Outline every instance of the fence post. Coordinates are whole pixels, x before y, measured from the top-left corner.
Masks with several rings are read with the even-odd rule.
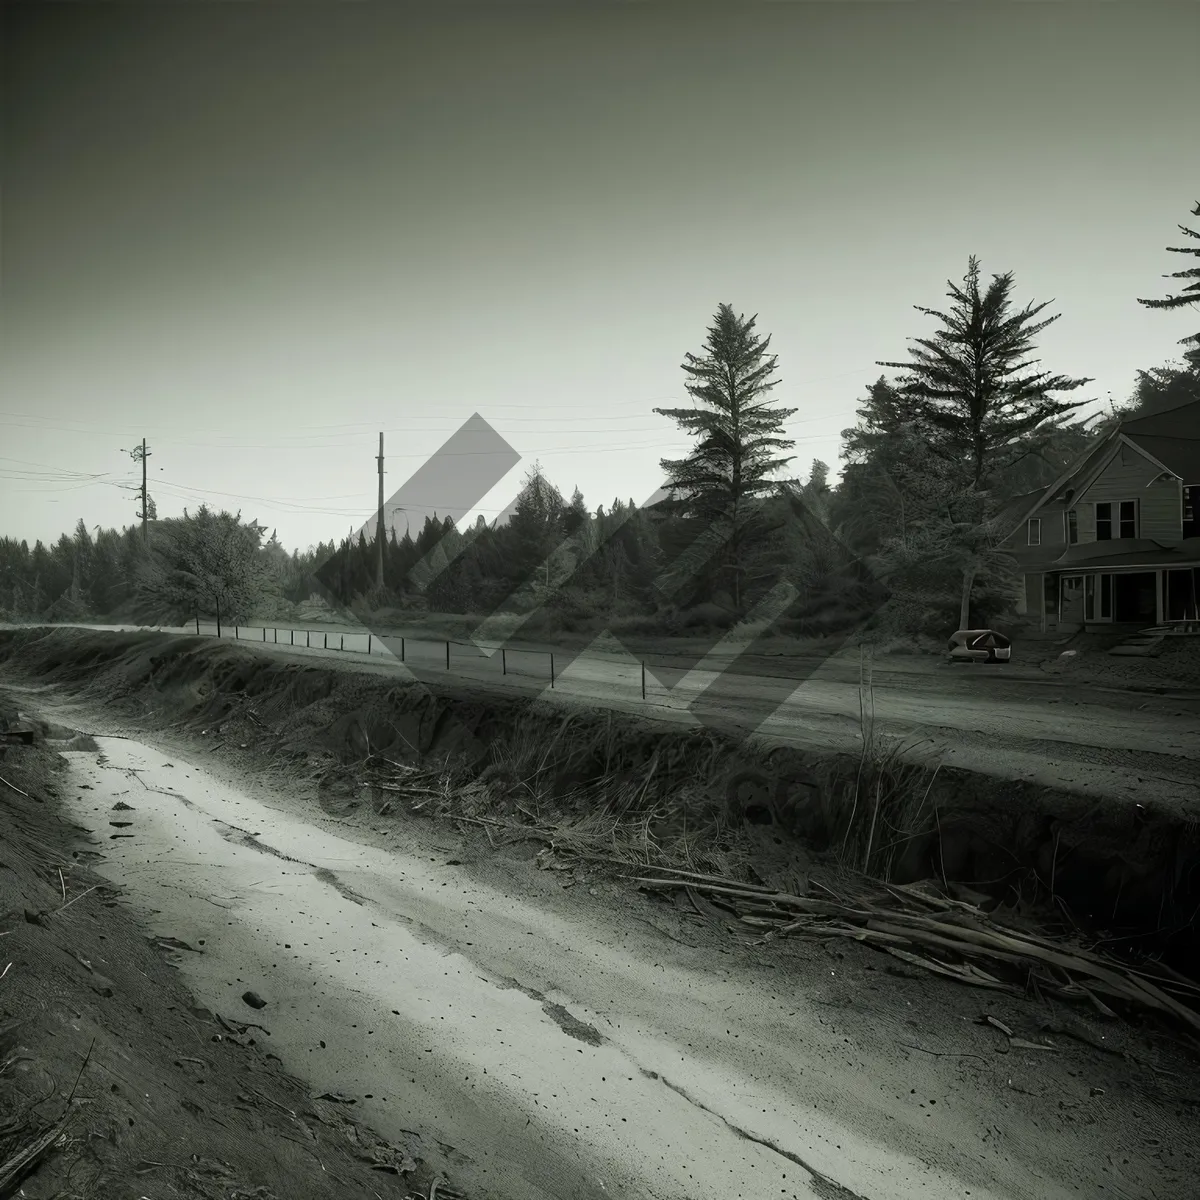
[[[198,613],[195,620],[196,622],[196,631],[198,637],[200,633],[200,625]]]
[[[506,663],[506,648],[502,648],[502,674],[505,675],[507,674]]]
[[[324,639],[324,643],[323,648],[327,650],[328,648],[328,636],[326,631],[323,635]]]
[[[372,635],[368,632],[368,644],[367,651],[368,657],[371,653],[372,641]]]
[[[240,640],[240,629],[239,625],[235,623],[235,640]]]
[[[290,641],[290,645],[294,646],[294,630],[289,630]]]
[[[446,654],[446,668],[448,672],[450,669],[450,643],[447,639],[445,652]]]
[[[306,629],[306,648],[311,648],[311,631]]]
[[[266,631],[265,626],[262,629],[262,640],[265,644],[266,640],[266,636],[265,635]]]
[[[553,652],[550,652],[550,668],[551,684],[552,690],[555,686],[555,679],[554,656]]]
[[[405,661],[405,639],[402,635],[401,640],[401,662],[404,663]]]
[[[344,651],[344,634],[340,636],[340,650]]]
[[[645,665],[644,660],[641,663],[641,691],[642,699],[645,700],[646,695]]]

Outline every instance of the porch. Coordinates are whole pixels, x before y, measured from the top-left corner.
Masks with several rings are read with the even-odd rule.
[[[1074,631],[1093,627],[1118,629],[1171,626],[1182,634],[1200,630],[1200,566],[1151,568],[1138,567],[1086,570],[1077,567],[1025,577],[1025,615],[1046,630]]]

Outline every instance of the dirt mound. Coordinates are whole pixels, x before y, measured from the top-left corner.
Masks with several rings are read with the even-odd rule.
[[[0,661],[45,681],[57,681],[155,724],[183,727],[234,747],[253,747],[286,768],[322,773],[332,812],[358,804],[354,771],[374,755],[406,763],[450,764],[461,783],[505,774],[516,792],[532,780],[586,808],[622,799],[629,821],[646,820],[648,835],[660,838],[703,817],[752,834],[756,857],[782,869],[815,853],[837,854],[858,836],[867,807],[884,815],[865,853],[898,884],[933,878],[964,884],[1013,906],[1069,910],[1073,919],[1121,944],[1137,943],[1165,955],[1183,971],[1197,973],[1198,936],[1191,919],[1200,903],[1200,831],[1195,823],[1136,804],[1122,805],[935,765],[903,767],[883,756],[863,764],[858,758],[753,744],[718,731],[686,732],[637,718],[585,710],[570,716],[535,700],[396,681],[383,674],[307,666],[270,657],[245,646],[179,635],[58,629],[0,633]]]

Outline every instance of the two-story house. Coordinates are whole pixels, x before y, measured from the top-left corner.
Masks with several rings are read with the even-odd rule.
[[[1157,414],[1125,421],[1103,437],[1046,489],[1010,500],[1004,512],[1014,529],[1003,545],[1014,554],[1022,579],[1017,611],[1042,628],[1071,630],[1118,625],[1142,627],[1200,617],[1200,402],[1192,402]]]

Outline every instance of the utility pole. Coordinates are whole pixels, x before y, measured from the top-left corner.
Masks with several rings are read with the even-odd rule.
[[[147,471],[146,460],[151,452],[147,446],[144,438],[139,446],[128,452],[135,461],[140,460],[142,464],[141,503],[141,511],[139,515],[142,521],[143,540],[144,544],[148,544],[148,534],[149,504],[147,492]]]
[[[378,587],[382,591],[384,584],[384,434],[381,430],[379,437],[379,453],[377,457],[378,469],[378,501],[377,524],[378,561]]]
[[[148,541],[148,518],[147,495],[147,461],[148,451],[144,437],[141,444],[142,482],[141,492],[143,541],[145,545]]]

